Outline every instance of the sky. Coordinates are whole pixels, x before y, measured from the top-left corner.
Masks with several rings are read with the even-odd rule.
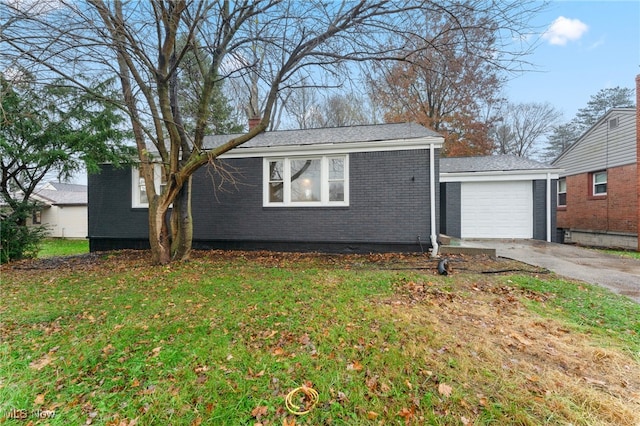
[[[563,113],[564,122],[570,121],[579,109],[584,108],[591,97],[603,89],[617,87],[635,88],[635,78],[640,72],[640,0],[623,0],[595,1],[584,0],[580,1],[552,1],[546,10],[531,23],[543,32],[534,53],[526,58],[536,67],[536,71],[520,75],[509,82],[504,94],[511,102],[547,102]]]

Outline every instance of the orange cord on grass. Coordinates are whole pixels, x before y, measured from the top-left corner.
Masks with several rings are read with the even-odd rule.
[[[285,399],[286,408],[290,412],[295,415],[302,415],[306,414],[312,410],[315,406],[319,400],[319,396],[318,392],[314,389],[303,385],[303,386],[296,388],[289,392]],[[300,411],[301,407],[295,405],[292,401],[293,397],[299,392],[303,392],[310,400],[310,404],[306,410]]]

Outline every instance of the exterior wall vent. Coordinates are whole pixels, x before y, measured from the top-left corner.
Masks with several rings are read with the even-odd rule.
[[[614,117],[616,118],[613,118],[608,121],[610,130],[613,129],[617,128],[619,123],[618,117]]]

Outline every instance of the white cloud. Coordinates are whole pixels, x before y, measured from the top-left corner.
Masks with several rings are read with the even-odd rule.
[[[584,23],[578,19],[572,19],[561,16],[554,21],[543,35],[544,39],[549,41],[550,44],[564,46],[570,41],[575,41],[581,38],[587,31],[589,27]]]

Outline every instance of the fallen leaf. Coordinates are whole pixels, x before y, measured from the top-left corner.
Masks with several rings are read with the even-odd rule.
[[[309,345],[310,341],[311,341],[309,335],[305,333],[305,334],[298,339],[299,343],[305,345]]]
[[[398,416],[403,417],[405,421],[405,424],[409,424],[411,420],[414,416],[414,409],[412,406],[412,409],[402,408],[400,412],[399,411]]]
[[[158,356],[162,348],[163,347],[157,347],[153,349],[152,350],[152,357],[154,357]]]
[[[202,422],[202,418],[201,417],[197,417],[191,422],[190,426],[200,426]]]
[[[367,414],[367,419],[370,420],[375,420],[379,415],[378,413],[373,411],[369,411]]]
[[[292,418],[284,418],[283,421],[282,425],[285,426],[296,426],[296,422],[295,418],[291,417]]]
[[[605,382],[601,380],[594,379],[587,377],[583,377],[584,379],[587,383],[602,386],[606,386],[606,382]]]
[[[442,395],[448,397],[450,397],[453,389],[452,388],[452,387],[444,383],[440,383],[438,387],[438,392]]]
[[[45,354],[44,356],[37,360],[33,361],[29,364],[29,367],[36,370],[40,370],[52,363],[53,359],[49,354]]]
[[[465,426],[469,426],[467,425],[471,424],[469,418],[468,420],[465,416],[461,416],[460,419],[462,423]]]
[[[251,413],[252,417],[254,417],[258,419],[263,416],[267,414],[268,410],[268,407],[266,406],[258,406],[254,408]]]
[[[44,404],[44,400],[45,396],[44,394],[38,394],[35,399],[33,403],[36,405],[42,405]]]
[[[363,369],[363,365],[358,361],[357,360],[347,365],[347,370],[354,371],[360,371]]]
[[[205,365],[201,366],[199,366],[194,369],[194,372],[199,373],[201,373],[209,371],[209,367]]]
[[[533,343],[531,341],[518,334],[519,333],[512,332],[510,335],[511,337],[515,339],[523,345],[525,346],[529,346]]]

